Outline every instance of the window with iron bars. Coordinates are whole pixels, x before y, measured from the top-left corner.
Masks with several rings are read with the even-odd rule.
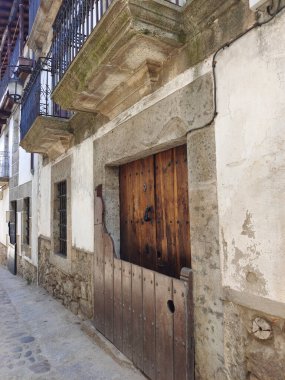
[[[65,256],[67,255],[67,181],[65,180],[58,183],[57,184],[57,201],[58,210],[57,208],[58,218],[58,246],[59,252],[56,252]]]
[[[30,198],[26,198],[24,199],[23,210],[23,243],[29,245],[30,245]]]

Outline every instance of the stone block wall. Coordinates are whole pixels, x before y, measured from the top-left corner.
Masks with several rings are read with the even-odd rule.
[[[254,310],[249,309],[230,302],[225,302],[225,352],[226,366],[229,379],[234,380],[246,379],[253,380],[284,380],[285,368],[285,320],[280,317],[277,317]]]
[[[260,380],[267,380],[271,379],[280,380],[284,380],[285,374],[285,329],[284,320],[273,316],[265,315],[249,310],[242,310],[242,317],[247,323],[247,327],[248,339],[246,348],[247,368],[251,380],[259,379]]]
[[[18,274],[24,278],[27,282],[29,284],[36,284],[37,282],[37,267],[35,266],[24,258],[24,256],[17,255],[17,274]]]
[[[43,286],[50,294],[62,302],[62,304],[75,314],[84,319],[89,319],[93,318],[93,295],[92,278],[93,256],[91,253],[86,252],[73,248],[71,258],[71,269],[69,272],[65,272],[51,262],[51,255],[54,255],[51,251],[51,243],[50,239],[39,237],[39,285]]]
[[[224,368],[224,347],[223,336],[224,314],[219,247],[219,225],[216,186],[215,133],[213,124],[206,128],[189,133],[187,137],[189,175],[189,198],[191,249],[191,255],[193,278],[194,320],[195,348],[195,380],[228,380]]]
[[[7,265],[7,247],[0,243],[0,265],[5,266]]]

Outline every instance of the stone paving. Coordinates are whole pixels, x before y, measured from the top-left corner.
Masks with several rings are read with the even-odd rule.
[[[29,285],[23,280],[10,274],[7,270],[0,267],[0,380],[24,380],[43,379],[52,380],[71,379],[89,380],[94,379],[107,380],[142,380],[146,378],[138,371],[118,352],[112,350],[112,357],[101,347],[93,342],[80,329],[82,321],[46,293],[43,289]]]

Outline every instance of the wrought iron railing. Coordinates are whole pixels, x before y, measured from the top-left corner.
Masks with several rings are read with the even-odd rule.
[[[52,46],[52,51],[54,75],[54,81],[53,86],[55,87],[61,79],[73,60],[84,43],[93,30],[106,12],[109,6],[114,0],[64,0],[53,25],[54,36]],[[186,0],[164,0],[166,1],[180,6],[184,5]]]
[[[29,33],[31,32],[36,15],[40,5],[41,0],[29,0]]]
[[[40,58],[35,66],[30,79],[26,87],[25,88],[22,100],[21,117],[20,129],[21,131],[21,139],[23,139],[38,116],[51,116],[63,118],[68,118],[71,116],[71,112],[63,110],[63,109],[51,100],[51,93],[53,78],[52,80],[51,59],[49,58]]]
[[[7,67],[4,75],[1,79],[0,86],[0,103],[7,89],[8,83],[11,77],[13,77],[13,74],[16,68],[20,53],[20,40],[19,35],[16,41],[14,49],[12,53],[9,61],[9,65]]]
[[[9,157],[8,152],[2,152],[4,151],[0,152],[0,178],[9,178]]]

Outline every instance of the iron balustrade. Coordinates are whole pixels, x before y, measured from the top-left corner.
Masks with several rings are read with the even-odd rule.
[[[2,152],[4,151],[0,152],[0,178],[9,178],[9,156],[8,152]]]
[[[20,54],[20,40],[19,36],[18,36],[14,49],[12,53],[9,61],[9,65],[6,68],[5,73],[1,79],[0,86],[0,101],[1,101],[7,90],[9,80],[14,76],[14,73],[16,69],[16,65],[17,65]]]
[[[51,116],[63,118],[68,118],[71,116],[71,112],[63,110],[63,109],[51,100],[51,93],[53,78],[52,80],[51,59],[49,58],[40,58],[37,62],[26,87],[25,88],[22,100],[20,129],[21,133],[21,139],[23,139],[38,116]]]
[[[53,25],[53,34],[54,36],[52,46],[53,67],[54,73],[54,78],[53,89],[61,79],[75,57],[88,37],[106,12],[113,0],[64,0]],[[181,6],[185,4],[185,0],[165,0],[163,1]]]

